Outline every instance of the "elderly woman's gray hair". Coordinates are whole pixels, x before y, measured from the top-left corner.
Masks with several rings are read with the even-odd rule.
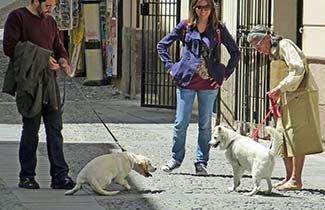
[[[282,37],[277,35],[277,34],[267,27],[263,25],[255,25],[250,31],[247,37],[247,41],[250,43],[255,40],[256,41],[260,41],[265,38],[266,35],[269,35],[271,39],[271,44],[273,45],[277,43],[278,41],[282,39]]]
[[[258,26],[254,26],[250,31],[247,37],[247,41],[250,43],[255,40],[255,41],[259,41],[263,39],[264,39],[264,38],[268,33],[269,35],[269,29],[266,27],[262,25],[256,25]]]

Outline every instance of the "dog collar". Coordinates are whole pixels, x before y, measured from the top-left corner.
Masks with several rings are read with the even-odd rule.
[[[226,150],[231,147],[234,142],[234,140],[230,142],[226,148]]]

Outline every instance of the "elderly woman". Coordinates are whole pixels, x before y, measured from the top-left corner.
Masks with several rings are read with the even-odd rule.
[[[258,25],[253,28],[248,35],[247,39],[250,44],[259,52],[266,55],[270,55],[271,61],[279,64],[271,66],[282,66],[282,69],[278,68],[274,69],[275,73],[280,75],[283,70],[287,73],[274,88],[269,91],[269,97],[279,102],[282,117],[277,120],[277,129],[283,136],[283,145],[282,149],[279,153],[283,158],[286,170],[286,177],[281,181],[273,186],[279,190],[300,190],[302,187],[302,173],[305,157],[305,155],[319,153],[323,152],[321,136],[318,103],[318,89],[309,70],[304,54],[292,41],[281,37],[277,35],[272,31],[264,26]]]

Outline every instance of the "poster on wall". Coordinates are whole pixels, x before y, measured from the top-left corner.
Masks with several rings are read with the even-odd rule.
[[[107,32],[106,43],[107,41],[106,48],[107,55],[106,60],[107,60],[106,71],[108,76],[111,77],[117,76],[117,35],[118,37],[117,30],[117,1],[115,0],[108,0],[107,5],[107,12],[108,16],[107,21]]]
[[[57,23],[59,30],[72,30],[73,28],[77,28],[79,24],[80,9],[80,0],[57,0],[57,3],[53,15]]]
[[[117,35],[117,25],[116,18],[114,17],[110,17],[109,24],[110,28],[109,26],[109,37],[112,39],[116,39]]]

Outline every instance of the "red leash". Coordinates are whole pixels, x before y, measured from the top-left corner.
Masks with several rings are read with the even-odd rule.
[[[255,141],[259,140],[258,139],[258,132],[261,127],[262,127],[266,120],[273,111],[274,116],[277,118],[281,118],[281,114],[280,111],[276,105],[275,101],[274,100],[270,98],[271,106],[270,110],[268,112],[265,116],[263,120],[261,121],[257,127],[258,128],[253,129],[253,131],[250,137]]]

